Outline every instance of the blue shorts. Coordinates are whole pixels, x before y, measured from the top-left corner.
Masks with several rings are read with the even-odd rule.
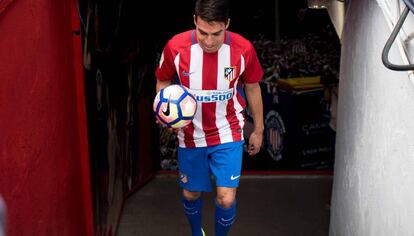
[[[198,191],[212,192],[211,180],[211,176],[214,177],[217,187],[225,187],[234,188],[238,187],[241,173],[243,146],[244,141],[227,143],[209,147],[189,148],[178,148],[178,160],[180,179],[179,178],[180,186],[189,191]]]

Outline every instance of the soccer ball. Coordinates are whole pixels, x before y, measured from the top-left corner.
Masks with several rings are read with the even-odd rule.
[[[166,87],[160,90],[156,96],[153,103],[153,109],[155,113],[156,117],[161,124],[167,127],[176,128],[180,128],[184,127],[190,123],[194,117],[197,107],[197,103],[195,98],[189,91],[186,87],[177,84],[173,84]]]

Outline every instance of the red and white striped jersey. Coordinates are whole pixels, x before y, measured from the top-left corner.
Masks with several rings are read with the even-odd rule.
[[[187,128],[178,133],[179,147],[200,147],[211,146],[230,142],[243,140],[244,116],[242,112],[246,104],[242,83],[258,83],[264,74],[253,46],[248,40],[233,32],[226,31],[225,42],[216,53],[205,53],[198,43],[195,30],[191,30],[176,35],[168,41],[161,56],[159,64],[156,70],[156,77],[160,80],[171,80],[178,77],[180,83],[190,89],[197,99],[197,111],[194,119]]]

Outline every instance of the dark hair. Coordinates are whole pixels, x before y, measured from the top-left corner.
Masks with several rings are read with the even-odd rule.
[[[195,16],[199,17],[205,21],[210,22],[214,21],[227,23],[229,18],[229,4],[228,0],[197,0],[195,7]]]

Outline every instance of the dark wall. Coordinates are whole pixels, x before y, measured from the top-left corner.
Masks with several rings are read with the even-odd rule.
[[[330,23],[330,19],[327,11],[323,9],[318,10],[316,9],[311,9],[307,7],[307,0],[293,1],[287,1],[279,0],[279,13],[280,35],[283,37],[300,37],[304,36],[309,33],[317,34],[321,34]]]
[[[230,10],[231,19],[230,30],[241,34],[250,40],[257,38],[258,34],[263,34],[270,39],[274,39],[275,35],[275,2],[267,0],[256,0],[253,5],[252,2],[246,1],[240,1],[233,0],[231,3],[231,12]]]
[[[152,100],[155,95],[155,80],[154,75],[157,47],[159,40],[164,40],[159,32],[163,32],[161,25],[156,23],[157,13],[154,3],[144,3],[130,0],[118,1],[81,1],[81,14],[84,27],[82,34],[84,45],[84,63],[89,139],[95,229],[98,235],[114,235],[121,212],[124,199],[131,193],[151,179],[157,168],[157,146],[158,142],[155,121],[152,112]]]

